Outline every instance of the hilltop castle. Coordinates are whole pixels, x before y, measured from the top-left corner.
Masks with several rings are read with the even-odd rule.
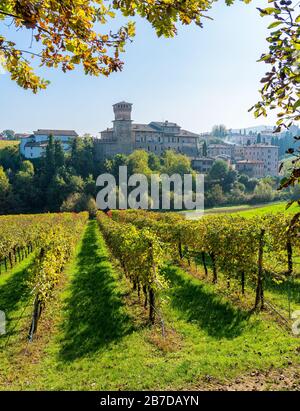
[[[101,160],[111,157],[118,153],[129,154],[136,149],[140,149],[160,155],[167,149],[171,149],[179,153],[185,154],[191,157],[197,157],[202,150],[199,135],[182,129],[176,123],[172,123],[167,121],[163,122],[157,122],[153,121],[148,124],[134,124],[131,118],[132,104],[123,101],[113,105],[113,109],[115,117],[112,128],[108,128],[101,132],[101,139],[95,140],[95,146],[97,158]]]
[[[202,173],[208,173],[216,159],[222,159],[238,171],[251,177],[260,178],[266,176],[278,176],[278,162],[279,146],[266,143],[255,143],[257,139],[252,139],[252,145],[248,135],[247,145],[222,142],[207,145],[205,154],[203,148],[203,140],[209,142],[210,134],[199,135],[182,129],[178,124],[166,121],[162,122],[153,121],[148,124],[136,124],[131,120],[132,104],[124,101],[113,105],[114,115],[113,126],[101,132],[101,138],[94,139],[94,144],[96,159],[101,162],[112,157],[117,154],[131,154],[135,149],[140,149],[160,155],[166,150],[170,150],[187,155],[191,160],[193,168]],[[31,135],[22,137],[20,148],[21,155],[25,158],[33,160],[44,156],[50,135],[56,140],[61,141],[63,150],[69,152],[73,141],[79,135],[73,130],[49,130],[39,129]]]

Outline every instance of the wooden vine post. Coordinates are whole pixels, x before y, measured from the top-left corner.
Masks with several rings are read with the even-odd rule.
[[[257,283],[256,292],[255,305],[255,309],[257,309],[260,304],[260,309],[264,309],[264,300],[263,279],[263,259],[264,241],[265,229],[261,229],[260,231],[259,238],[258,260],[258,264]]]
[[[149,289],[149,319],[152,324],[154,324],[155,320],[155,302],[156,304],[155,297],[155,293],[151,284],[150,282]],[[152,276],[149,277],[155,279],[156,277],[156,267],[154,257],[153,248],[153,244],[151,241],[150,246],[150,252],[151,264]]]
[[[246,294],[245,293],[245,270],[242,270],[241,273],[241,285],[242,295]]]
[[[201,253],[202,262],[205,273],[205,277],[206,279],[208,275],[208,271],[206,261],[205,253],[203,250]]]
[[[212,280],[213,284],[216,284],[218,280],[217,271],[216,260],[215,253],[214,252],[210,253],[210,254],[212,265],[213,274],[213,278]]]

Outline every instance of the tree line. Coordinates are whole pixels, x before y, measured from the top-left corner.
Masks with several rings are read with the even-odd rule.
[[[92,138],[88,137],[74,139],[69,151],[65,152],[60,142],[50,136],[44,156],[38,159],[25,159],[20,155],[18,147],[12,146],[0,150],[0,213],[4,214],[73,211],[77,212],[88,210],[90,214],[95,215],[96,209],[95,198],[97,193],[96,180],[100,173],[109,173],[114,176],[118,186],[119,167],[126,165],[128,170],[128,176],[138,173],[148,176],[155,174],[179,175],[190,174],[195,176],[196,172],[192,167],[191,160],[186,156],[170,150],[165,151],[161,156],[141,150],[136,150],[129,155],[119,154],[102,162],[97,161]],[[295,186],[278,192],[277,188],[281,179],[274,177],[266,177],[259,180],[239,173],[222,160],[217,159],[205,178],[205,207],[254,203],[261,203],[276,200],[297,198],[299,190]],[[288,174],[289,170],[286,166],[284,173]]]

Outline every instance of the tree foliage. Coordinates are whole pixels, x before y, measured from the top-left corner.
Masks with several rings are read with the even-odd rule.
[[[107,76],[122,69],[123,63],[120,58],[120,53],[124,51],[125,44],[134,37],[135,31],[134,21],[129,21],[114,32],[108,30],[106,26],[115,16],[117,11],[121,12],[125,17],[141,16],[149,21],[155,29],[158,36],[172,37],[176,34],[178,22],[186,25],[193,22],[200,26],[205,13],[211,6],[211,0],[191,0],[183,2],[176,0],[151,0],[144,1],[122,0],[114,0],[110,2],[103,0],[67,0],[63,1],[55,0],[48,1],[32,0],[0,0],[0,20],[10,19],[16,30],[27,29],[31,31],[37,51],[23,50],[14,42],[0,34],[0,56],[3,64],[10,74],[12,79],[25,89],[31,89],[35,94],[38,90],[46,88],[49,82],[41,78],[35,73],[27,55],[38,58],[42,66],[60,68],[65,72],[74,69],[76,65],[81,65],[85,73],[91,75],[103,75]],[[98,33],[98,26],[103,27],[103,33]]]
[[[292,6],[298,7],[298,3],[287,0],[282,0],[279,2],[275,0],[269,0],[270,6],[263,9],[259,8],[260,16],[272,16],[273,22],[267,27],[271,30],[267,40],[269,44],[269,49],[267,53],[262,54],[260,61],[265,62],[270,67],[260,82],[264,85],[260,91],[261,96],[261,100],[252,108],[256,117],[267,116],[267,110],[279,109],[277,125],[277,131],[280,131],[282,126],[289,127],[296,121],[300,121],[300,19],[300,15]]]
[[[226,126],[221,124],[222,125],[217,125],[213,126],[212,130],[212,134],[214,137],[221,138],[225,137],[227,135],[227,131]]]
[[[269,0],[272,6],[263,9],[259,8],[261,16],[272,16],[273,22],[267,27],[271,30],[267,40],[269,44],[269,49],[267,53],[262,54],[260,61],[264,62],[269,65],[269,69],[261,80],[263,86],[260,92],[262,99],[249,110],[254,110],[255,117],[267,116],[268,110],[276,110],[278,119],[276,131],[281,131],[282,127],[289,129],[296,122],[300,120],[300,15],[296,8],[299,10],[299,2],[288,0],[282,0],[279,2],[275,0]],[[280,189],[299,184],[300,178],[300,172],[299,161],[300,163],[299,149],[288,148],[287,154],[295,154],[290,175],[285,177],[281,182]],[[296,141],[300,139],[299,135],[294,137]],[[295,200],[292,199],[288,204],[292,204]]]

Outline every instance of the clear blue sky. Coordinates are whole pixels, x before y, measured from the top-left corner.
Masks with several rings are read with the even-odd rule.
[[[175,121],[184,128],[196,132],[209,131],[214,124],[224,123],[228,128],[240,128],[274,122],[275,116],[257,120],[247,110],[258,98],[259,81],[267,66],[263,63],[256,62],[262,52],[267,51],[266,37],[268,20],[260,17],[255,7],[264,4],[265,0],[246,5],[239,1],[231,7],[226,7],[223,0],[214,5],[210,13],[214,21],[204,20],[204,30],[192,25],[180,29],[178,36],[173,39],[158,39],[149,23],[142,19],[137,19],[137,34],[133,43],[127,46],[127,51],[123,56],[126,63],[122,72],[113,74],[110,78],[85,76],[80,69],[66,74],[58,70],[39,69],[39,73],[52,82],[47,90],[35,95],[18,87],[6,74],[0,75],[0,130],[9,128],[19,132],[31,132],[38,128],[73,129],[80,133],[88,132],[94,134],[111,125],[113,117],[112,104],[121,100],[125,100],[133,103],[133,118],[135,122],[147,123],[153,120],[160,121],[164,120]],[[23,31],[23,44],[30,44],[30,31]],[[4,30],[14,37],[13,28]]]

